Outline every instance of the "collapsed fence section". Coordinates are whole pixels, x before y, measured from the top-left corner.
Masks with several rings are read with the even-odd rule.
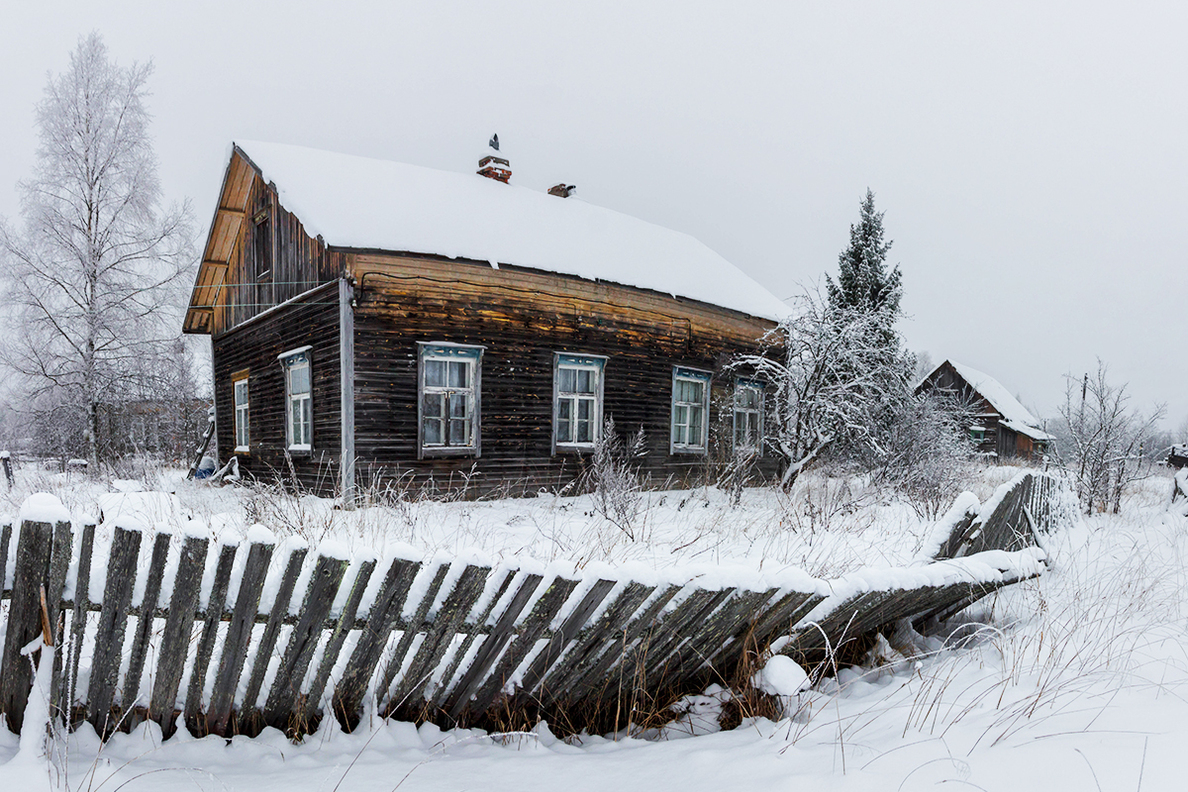
[[[999,587],[1040,573],[1043,553],[1036,548],[991,552],[825,582],[797,572],[714,587],[666,579],[630,580],[460,558],[351,557],[339,546],[326,543],[314,551],[292,539],[280,543],[261,526],[233,541],[159,531],[151,538],[131,524],[111,526],[110,544],[96,547],[96,525],[85,525],[76,533],[69,520],[27,520],[0,528],[0,571],[17,539],[0,672],[0,706],[11,729],[20,730],[32,679],[30,659],[20,653],[45,627],[64,651],[56,652],[51,707],[71,724],[90,722],[103,737],[152,719],[168,737],[181,724],[193,734],[255,734],[268,725],[300,737],[329,715],[351,731],[366,713],[448,725],[505,726],[510,712],[574,729],[610,730],[624,726],[634,708],[697,691],[714,681],[728,683],[771,646],[813,668],[848,643],[905,618],[917,622],[954,612]]]

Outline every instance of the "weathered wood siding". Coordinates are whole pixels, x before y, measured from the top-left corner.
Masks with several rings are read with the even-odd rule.
[[[337,282],[332,282],[279,309],[254,319],[230,331],[216,336],[212,341],[218,442],[226,461],[235,447],[232,375],[248,369],[250,452],[239,455],[241,470],[267,481],[279,476],[290,479],[286,458],[286,398],[284,372],[278,354],[310,344],[312,383],[312,451],[292,454],[293,468],[303,486],[325,493],[334,491],[341,446],[340,404],[339,319]]]
[[[960,402],[970,407],[975,414],[975,422],[986,429],[977,450],[982,453],[996,453],[1000,459],[1015,455],[1012,442],[1011,450],[1005,450],[1002,438],[1004,428],[999,425],[1000,415],[990,402],[983,397],[947,362],[917,387],[916,394],[930,389],[952,395]]]
[[[708,306],[629,288],[522,269],[421,257],[357,253],[348,256],[348,268],[356,280],[355,441],[361,476],[411,474],[418,480],[456,486],[474,472],[469,484],[479,491],[505,485],[513,492],[566,484],[585,467],[589,456],[552,451],[554,352],[607,356],[604,373],[604,414],[613,418],[620,433],[631,436],[642,426],[648,446],[640,468],[658,483],[671,476],[679,483],[703,476],[709,462],[723,453],[718,435],[730,443],[731,410],[710,408],[711,454],[669,454],[673,366],[682,366],[717,372],[739,351],[752,351],[770,323]],[[417,459],[417,342],[448,342],[485,346],[481,376],[481,456]],[[759,472],[773,476],[780,462],[770,454],[760,461]],[[724,401],[729,379],[717,378],[714,383],[715,401]]]

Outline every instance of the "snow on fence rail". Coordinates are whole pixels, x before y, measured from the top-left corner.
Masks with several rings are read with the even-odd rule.
[[[79,537],[60,504],[57,512],[25,508],[18,528],[0,527],[0,570],[6,569],[14,532],[17,536],[11,581],[4,575],[5,635],[0,667],[0,707],[10,728],[19,732],[32,683],[32,664],[20,651],[51,625],[56,645],[50,710],[74,726],[88,720],[104,736],[153,719],[169,737],[181,722],[193,734],[255,734],[268,725],[299,737],[329,714],[350,731],[367,710],[388,717],[498,727],[511,711],[578,728],[609,729],[624,726],[633,704],[699,690],[712,681],[730,682],[753,656],[773,647],[812,668],[848,642],[903,619],[922,620],[955,612],[997,588],[1041,573],[1045,554],[1038,547],[983,552],[899,569],[870,570],[827,582],[797,572],[755,588],[558,574],[539,568],[451,559],[348,557],[341,547],[325,543],[314,552],[254,527],[240,543],[212,544],[207,536],[157,533],[140,566],[142,531],[117,524],[98,564],[94,560],[96,525],[83,525]],[[982,523],[989,525],[1009,511],[1017,522],[1003,535],[1044,530],[1052,510],[1033,508],[1038,475],[1026,474],[1002,489]],[[964,531],[967,506],[959,499],[948,521]],[[92,602],[92,568],[103,576],[101,596]]]

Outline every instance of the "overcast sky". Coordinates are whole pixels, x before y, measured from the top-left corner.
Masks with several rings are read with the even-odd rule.
[[[50,72],[61,73],[80,36],[97,29],[120,64],[153,60],[153,131],[166,195],[192,199],[204,237],[232,139],[291,143],[463,172],[472,171],[492,131],[505,142],[517,183],[542,190],[559,181],[577,184],[582,199],[695,235],[783,298],[833,272],[866,187],[873,189],[905,281],[906,342],[939,362],[948,356],[992,375],[1041,415],[1054,416],[1070,372],[1077,377],[1103,358],[1117,382],[1129,382],[1137,408],[1167,402],[1172,427],[1188,418],[1188,260],[1184,238],[1188,204],[1188,4],[1181,2],[955,2],[597,3],[207,2],[186,4],[90,2],[19,3],[5,0],[0,20],[0,216],[18,214],[17,180],[30,176],[36,143],[32,112]]]

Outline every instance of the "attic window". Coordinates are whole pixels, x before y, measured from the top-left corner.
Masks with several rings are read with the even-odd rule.
[[[271,226],[266,209],[256,215],[253,237],[253,278],[258,282],[270,277],[272,266],[272,251]]]

